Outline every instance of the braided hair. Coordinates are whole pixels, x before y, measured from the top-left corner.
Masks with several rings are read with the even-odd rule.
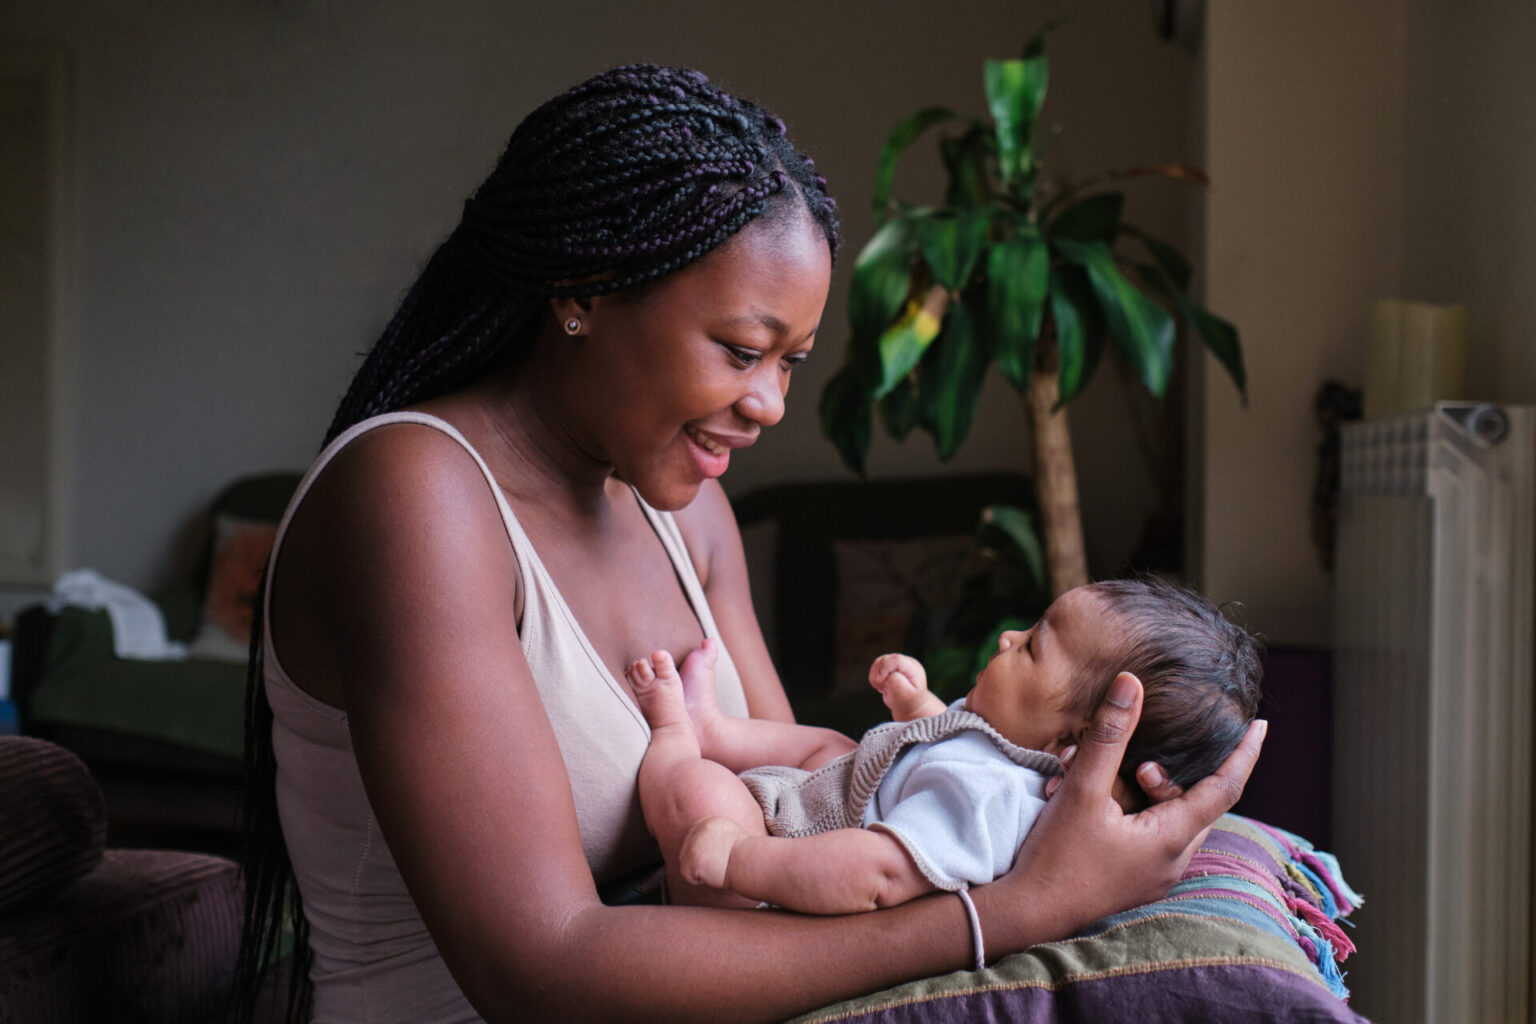
[[[760,216],[776,217],[801,205],[813,216],[835,254],[838,236],[835,206],[811,161],[794,150],[781,121],[755,104],[721,92],[697,71],[636,64],[602,73],[543,105],[517,127],[493,173],[465,204],[462,221],[432,257],[350,386],[330,426],[327,441],[362,419],[445,393],[468,382],[531,331],[551,298],[592,296],[641,287],[697,261]]]
[[[699,260],[756,219],[771,221],[806,209],[824,234],[834,257],[839,243],[835,204],[811,160],[793,149],[782,121],[755,104],[720,91],[698,71],[634,64],[604,72],[545,103],[518,125],[491,175],[465,203],[462,221],[435,251],[347,389],[327,432],[326,443],[363,419],[445,394],[473,380],[511,350],[530,341],[551,298],[579,298],[643,288]],[[253,1019],[264,970],[282,954],[285,927],[290,930],[293,956],[287,996],[288,1019],[308,1020],[312,1005],[308,928],[277,818],[271,708],[262,682],[264,601],[258,597],[249,664],[246,697],[245,922],[228,1018],[243,1022]]]

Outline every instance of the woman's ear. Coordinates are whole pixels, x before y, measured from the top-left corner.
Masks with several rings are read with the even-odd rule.
[[[557,323],[561,324],[566,334],[575,335],[585,333],[586,323],[591,313],[592,305],[591,299],[564,297],[550,299],[551,311]]]

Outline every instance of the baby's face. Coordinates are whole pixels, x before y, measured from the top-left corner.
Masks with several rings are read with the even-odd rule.
[[[1107,640],[1103,633],[1110,619],[1100,597],[1087,587],[1071,590],[1054,601],[1036,625],[1027,631],[1007,631],[1000,636],[997,652],[979,674],[966,702],[967,709],[981,716],[1005,737],[1018,745],[1058,754],[1077,740],[1090,721],[1067,712],[1080,668],[1091,661]]]

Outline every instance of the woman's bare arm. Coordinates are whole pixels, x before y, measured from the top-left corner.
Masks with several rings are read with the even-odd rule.
[[[460,448],[429,430],[381,445],[364,437],[337,457],[307,501],[316,564],[295,566],[283,585],[314,586],[340,669],[359,766],[386,841],[447,965],[477,1010],[491,1021],[542,1019],[772,1020],[899,982],[963,967],[973,956],[961,901],[947,896],[924,897],[876,914],[829,918],[678,907],[609,908],[600,903],[582,852],[575,810],[560,752],[514,631],[514,558],[483,478]],[[1032,834],[1018,869],[976,893],[990,948],[995,956],[1067,934],[1101,916],[1167,890],[1196,837],[1236,795],[1217,782],[1142,815],[1109,820],[1109,785],[1100,771],[1076,771]],[[1079,755],[1090,766],[1121,751],[1139,705],[1103,716],[1102,755]],[[1240,789],[1257,747],[1246,743],[1219,775]]]

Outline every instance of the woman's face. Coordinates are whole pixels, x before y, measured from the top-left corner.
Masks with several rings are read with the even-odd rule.
[[[658,509],[678,509],[692,501],[703,481],[725,473],[733,451],[754,444],[761,430],[779,421],[793,370],[808,357],[824,310],[832,263],[824,234],[803,209],[774,223],[753,222],[708,256],[638,296],[595,297],[585,313],[586,337],[571,340],[582,345],[582,405],[579,443]]]

